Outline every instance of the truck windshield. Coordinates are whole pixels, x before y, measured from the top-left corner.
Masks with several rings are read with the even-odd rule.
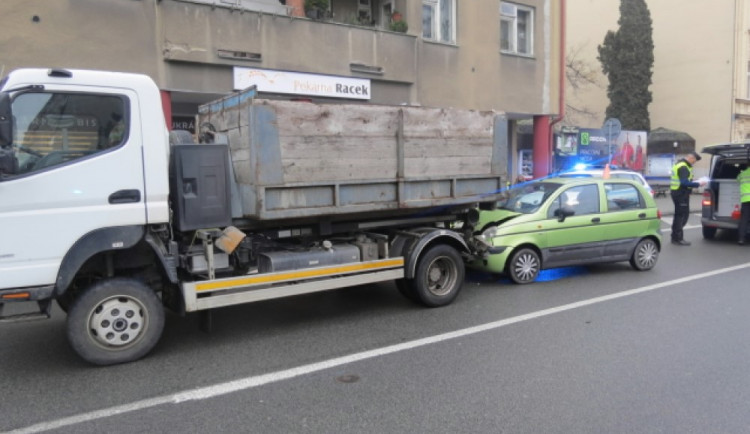
[[[128,122],[126,98],[110,95],[36,92],[19,94],[13,101],[12,106],[14,126],[13,149],[16,161],[14,173],[4,175],[21,175],[60,165],[120,146],[127,138]]]

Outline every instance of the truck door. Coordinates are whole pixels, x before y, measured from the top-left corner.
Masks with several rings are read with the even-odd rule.
[[[20,93],[13,97],[12,105],[14,129],[13,151],[18,162],[15,173],[3,175],[0,185],[0,288],[11,288],[50,285],[55,283],[60,265],[65,255],[78,240],[98,229],[145,224],[145,212],[141,130],[136,93],[129,90],[66,86],[62,91],[49,86],[44,91]]]

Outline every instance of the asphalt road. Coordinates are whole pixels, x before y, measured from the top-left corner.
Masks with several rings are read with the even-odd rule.
[[[750,378],[747,367],[750,356],[750,247],[737,246],[729,235],[710,242],[700,240],[699,218],[693,215],[685,234],[694,244],[688,248],[665,244],[656,269],[638,273],[625,264],[570,268],[546,273],[543,280],[523,287],[471,273],[462,293],[453,305],[438,309],[423,309],[402,299],[390,283],[222,309],[215,313],[213,334],[199,332],[197,316],[168,316],[163,340],[148,357],[135,363],[105,368],[92,367],[79,360],[64,340],[64,315],[57,310],[50,321],[0,325],[0,431],[85,433],[128,432],[383,433],[387,432],[598,433],[750,433]]]

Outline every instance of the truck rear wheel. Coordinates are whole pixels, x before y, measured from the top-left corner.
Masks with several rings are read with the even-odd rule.
[[[460,255],[453,247],[443,244],[439,244],[431,247],[421,255],[418,261],[415,276],[413,280],[413,289],[420,303],[429,307],[437,307],[450,304],[457,296],[463,285],[465,269],[463,261]]]
[[[144,284],[134,279],[122,278],[115,278],[97,282],[75,299],[70,307],[67,320],[67,335],[72,348],[85,360],[96,365],[109,365],[134,361],[146,355],[158,342],[164,326],[164,310],[159,299],[153,291]]]

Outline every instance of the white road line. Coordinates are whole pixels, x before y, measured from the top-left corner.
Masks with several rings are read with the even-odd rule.
[[[673,222],[673,218],[671,217],[662,217],[661,219],[663,223],[668,224],[666,225],[671,226]],[[702,228],[702,225],[687,225],[682,228],[684,229],[691,229]],[[700,215],[700,213],[692,213],[692,215]]]
[[[366,360],[467,336],[538,318],[663,288],[699,279],[750,268],[750,262],[747,263],[685,277],[564,305],[442,334],[358,353],[262,375],[248,377],[215,385],[193,389],[113,407],[31,425],[8,432],[8,434],[37,433],[92,421],[167,404],[178,404],[183,402],[204,400],[293,378],[360,361]]]

